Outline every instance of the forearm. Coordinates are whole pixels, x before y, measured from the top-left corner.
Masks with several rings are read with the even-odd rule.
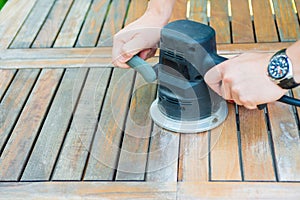
[[[165,24],[167,23],[171,16],[175,2],[177,0],[150,0],[148,6],[147,11],[145,12],[149,12],[155,16],[158,16],[161,20],[162,23]]]
[[[296,82],[300,83],[300,40],[298,41],[289,47],[287,49],[287,54],[291,61],[293,66],[293,71]]]

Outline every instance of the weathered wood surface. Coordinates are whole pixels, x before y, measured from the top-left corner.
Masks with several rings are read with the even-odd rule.
[[[119,182],[111,183],[93,182],[48,182],[44,183],[0,183],[1,197],[7,199],[13,196],[17,199],[95,199],[99,198],[112,199],[180,199],[222,199],[226,198],[231,199],[300,199],[299,183],[228,183],[212,182],[214,183],[204,182],[174,183],[163,183]]]
[[[87,0],[32,0],[26,1],[10,0],[0,15],[0,75],[0,181],[12,181],[12,183],[0,183],[1,198],[84,198],[104,197],[114,199],[120,199],[143,197],[161,199],[218,198],[226,196],[234,198],[299,198],[298,180],[299,182],[299,109],[279,103],[272,103],[263,111],[256,110],[250,111],[232,104],[228,104],[229,114],[225,122],[214,130],[196,134],[180,134],[164,130],[152,123],[149,114],[149,107],[155,96],[156,84],[146,84],[142,78],[132,70],[115,69],[111,64],[112,36],[125,25],[142,15],[147,6],[148,0]],[[189,18],[209,25],[216,29],[219,54],[229,58],[245,52],[273,52],[286,47],[299,38],[299,11],[300,1],[258,0],[244,1],[230,0],[210,0],[190,1],[182,0],[177,2],[171,20]],[[147,61],[153,65],[158,60],[157,56]],[[293,95],[299,98],[299,88],[293,90]],[[123,183],[94,182],[93,181],[121,181]],[[44,181],[40,182],[15,183],[20,181]],[[266,181],[266,183],[250,183],[246,181],[257,182]],[[83,182],[60,182],[74,180]],[[286,181],[292,183],[272,183]],[[129,183],[124,181],[139,181]]]

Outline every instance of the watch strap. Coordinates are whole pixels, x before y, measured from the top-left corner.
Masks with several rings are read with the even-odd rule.
[[[278,84],[281,88],[285,89],[289,89],[299,86],[299,83],[296,83],[296,82],[292,76],[291,78],[287,79],[285,79],[279,82]]]

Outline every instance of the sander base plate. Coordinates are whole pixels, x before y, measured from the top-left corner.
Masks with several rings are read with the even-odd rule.
[[[192,121],[182,121],[173,119],[168,117],[161,112],[158,107],[158,100],[156,99],[152,104],[150,109],[150,113],[152,120],[153,118],[154,123],[163,128],[174,132],[183,133],[197,133],[207,131],[212,129],[220,125],[226,118],[228,114],[228,111],[227,106],[225,101],[221,102],[220,104],[220,108],[214,113],[209,117],[203,119]]]

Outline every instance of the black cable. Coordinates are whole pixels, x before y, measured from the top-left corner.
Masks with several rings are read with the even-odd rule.
[[[281,97],[278,101],[288,104],[300,107],[300,99],[293,98],[285,95]]]

